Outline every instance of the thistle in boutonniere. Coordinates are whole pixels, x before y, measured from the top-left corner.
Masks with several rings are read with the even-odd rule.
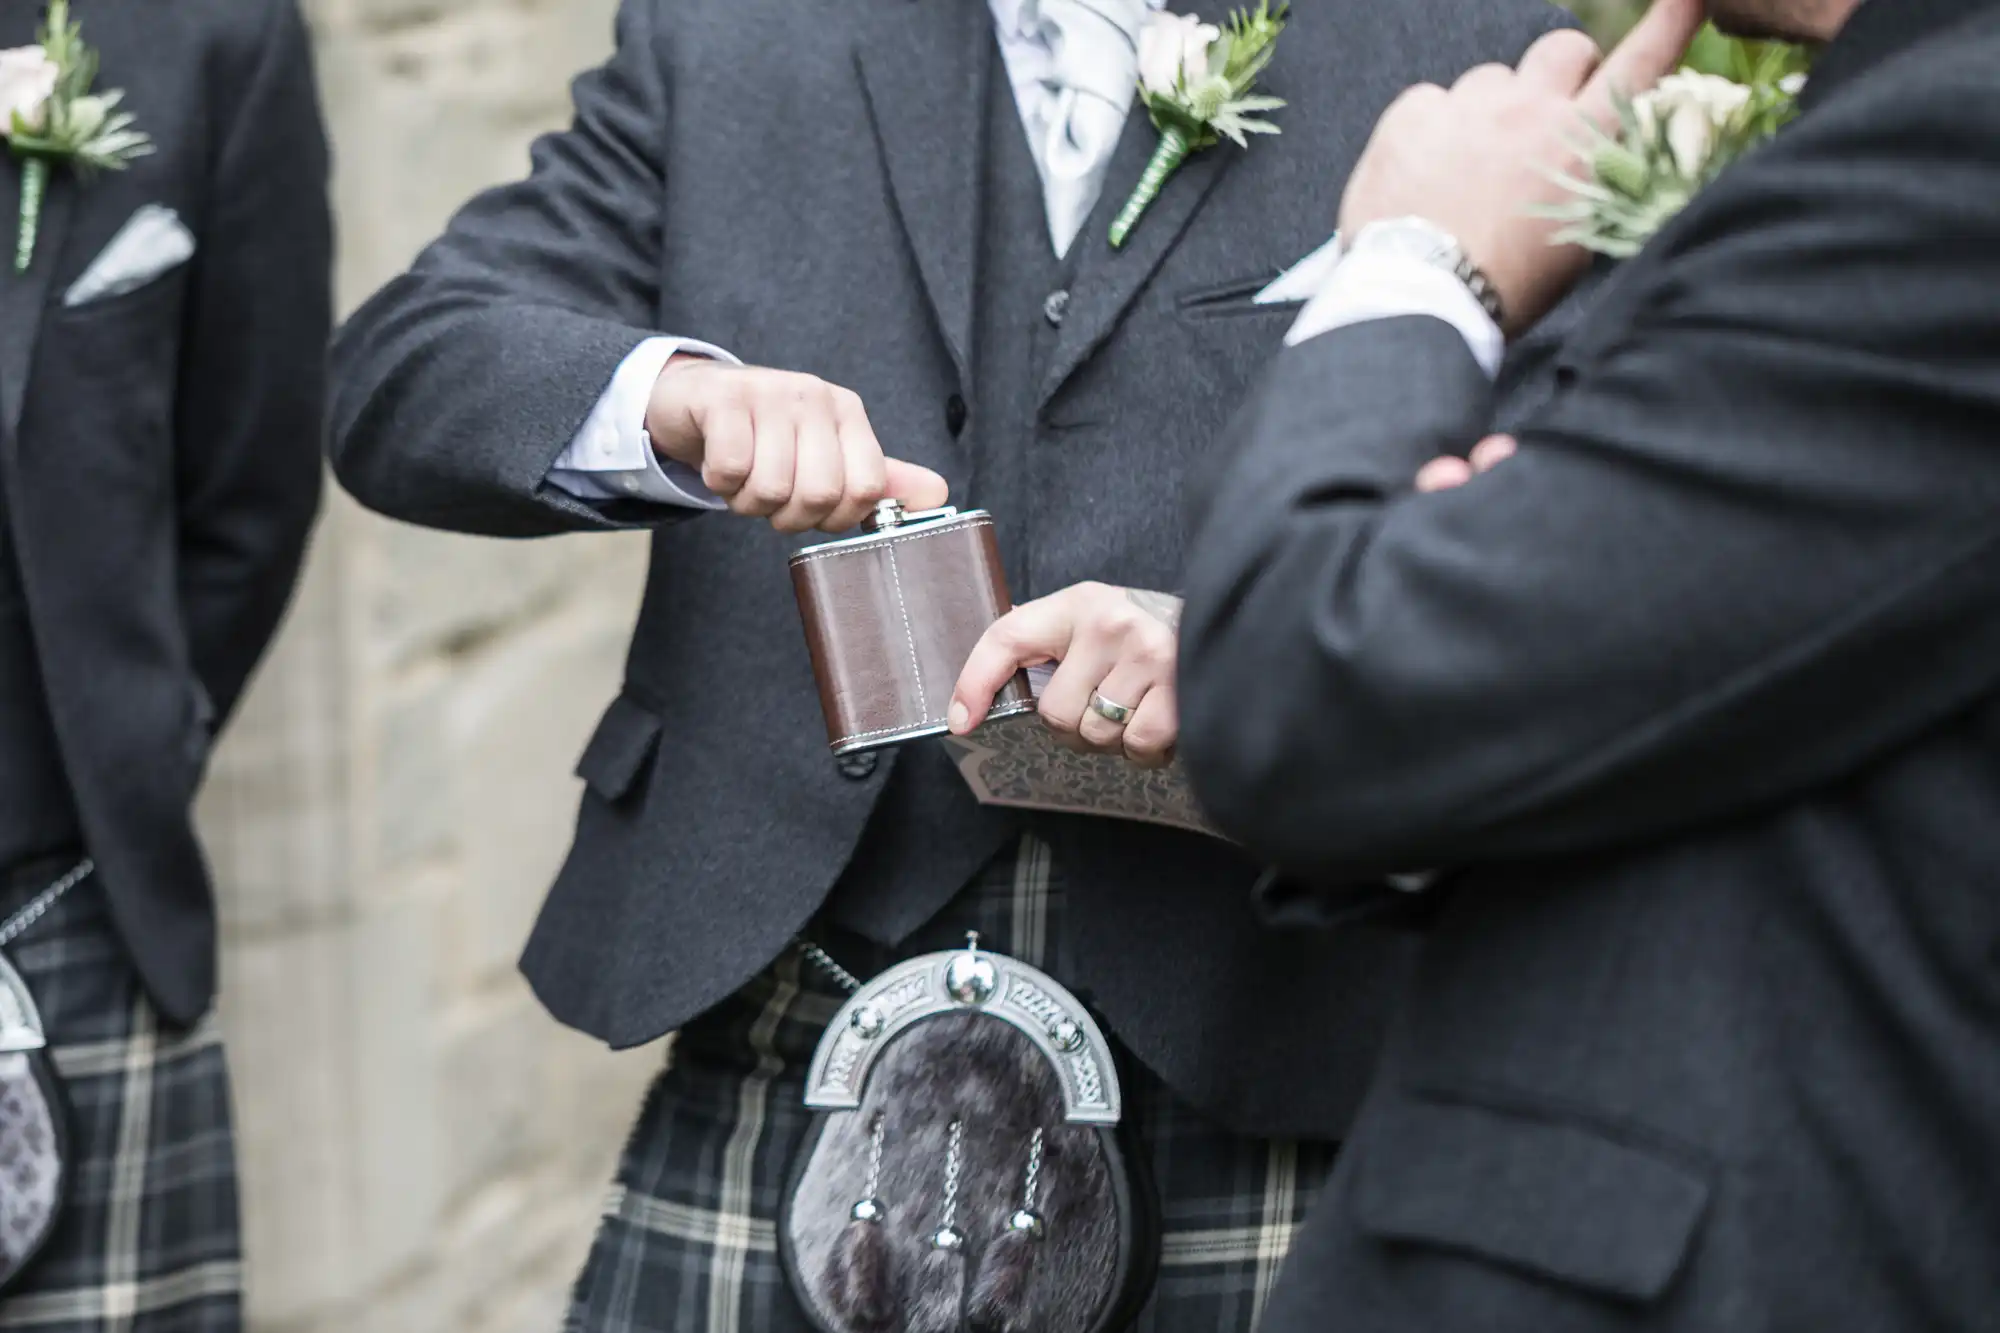
[[[148,136],[133,128],[135,116],[117,110],[123,91],[90,92],[98,70],[98,55],[82,41],[80,24],[70,21],[67,0],[51,0],[37,45],[0,51],[0,135],[22,161],[21,203],[14,260],[15,272],[26,271],[32,259],[51,165],[67,161],[80,171],[118,170],[153,150]]]
[[[1211,147],[1225,137],[1246,148],[1249,133],[1278,134],[1280,127],[1254,114],[1284,107],[1283,99],[1253,94],[1254,83],[1273,57],[1276,40],[1285,25],[1288,7],[1284,2],[1273,12],[1267,0],[1260,0],[1256,11],[1235,11],[1222,27],[1202,23],[1197,17],[1154,12],[1141,32],[1139,47],[1140,95],[1161,138],[1141,178],[1110,228],[1111,245],[1119,248],[1168,179],[1192,153]]]
[[[1589,124],[1581,150],[1585,173],[1557,178],[1576,197],[1568,203],[1539,211],[1542,215],[1567,224],[1551,239],[1621,259],[1637,253],[1662,227],[1728,167],[1791,120],[1805,75],[1791,70],[1792,57],[1778,48],[1755,60],[1741,80],[1688,70],[1666,77],[1652,90],[1636,98],[1617,100],[1619,123],[1615,136]]]

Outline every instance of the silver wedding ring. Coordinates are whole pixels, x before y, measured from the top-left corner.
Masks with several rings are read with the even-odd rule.
[[[1129,721],[1133,713],[1133,708],[1113,702],[1100,693],[1093,693],[1089,705],[1092,711],[1109,722],[1122,726]]]

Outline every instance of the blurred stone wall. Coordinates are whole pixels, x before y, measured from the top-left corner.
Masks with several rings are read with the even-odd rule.
[[[303,591],[275,653],[220,750],[200,810],[225,901],[224,1022],[233,1046],[244,1163],[252,1325],[261,1333],[553,1333],[625,1130],[660,1049],[614,1054],[552,1023],[515,973],[515,958],[571,828],[578,786],[568,774],[616,680],[642,574],[643,542],[625,537],[510,544],[450,537],[386,523],[335,496],[321,522]],[[566,80],[610,49],[611,0],[306,0],[317,31],[324,101],[336,150],[341,305],[348,309],[406,262],[476,188],[524,172],[529,138],[566,118]]]

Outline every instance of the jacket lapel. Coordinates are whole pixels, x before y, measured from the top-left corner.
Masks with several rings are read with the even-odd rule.
[[[992,61],[991,16],[984,0],[882,0],[863,27],[856,49],[856,62],[891,192],[939,326],[963,385],[969,382],[978,213],[983,165],[979,148],[985,141],[982,118]]]
[[[73,196],[71,172],[59,165],[53,170],[44,201],[34,259],[27,273],[14,272],[13,255],[19,214],[20,165],[13,160],[0,170],[0,237],[5,237],[0,258],[0,447],[5,461],[11,461],[16,449],[30,371],[56,264],[59,260]]]
[[[1070,306],[1043,381],[1039,401],[1045,404],[1107,337],[1144,285],[1171,251],[1240,150],[1228,141],[1192,155],[1168,181],[1130,234],[1123,249],[1112,250],[1108,237],[1110,223],[1140,178],[1159,138],[1142,104],[1135,100],[1093,213],[1075,242],[1077,279],[1072,288]]]

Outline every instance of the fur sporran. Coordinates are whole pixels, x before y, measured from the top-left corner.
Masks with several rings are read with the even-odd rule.
[[[48,1053],[46,1033],[36,1001],[22,976],[5,953],[0,951],[0,1294],[9,1289],[38,1255],[56,1228],[70,1184],[70,1141],[69,1108],[60,1077]],[[68,893],[94,873],[94,864],[86,858],[0,923],[0,949],[4,949],[37,922]]]
[[[975,936],[966,949],[910,959],[858,988],[822,1037],[808,1076],[807,1104],[819,1113],[795,1163],[779,1226],[780,1253],[799,1302],[823,1333],[1109,1333],[1127,1323],[1150,1294],[1158,1264],[1157,1204],[1140,1155],[1128,1149],[1114,1051],[1082,1004],[1054,980],[1015,959],[979,949]]]
[[[68,1106],[48,1052],[38,1013],[23,980],[4,954],[0,954],[0,1293],[4,1293],[43,1248],[59,1220],[68,1184]]]

